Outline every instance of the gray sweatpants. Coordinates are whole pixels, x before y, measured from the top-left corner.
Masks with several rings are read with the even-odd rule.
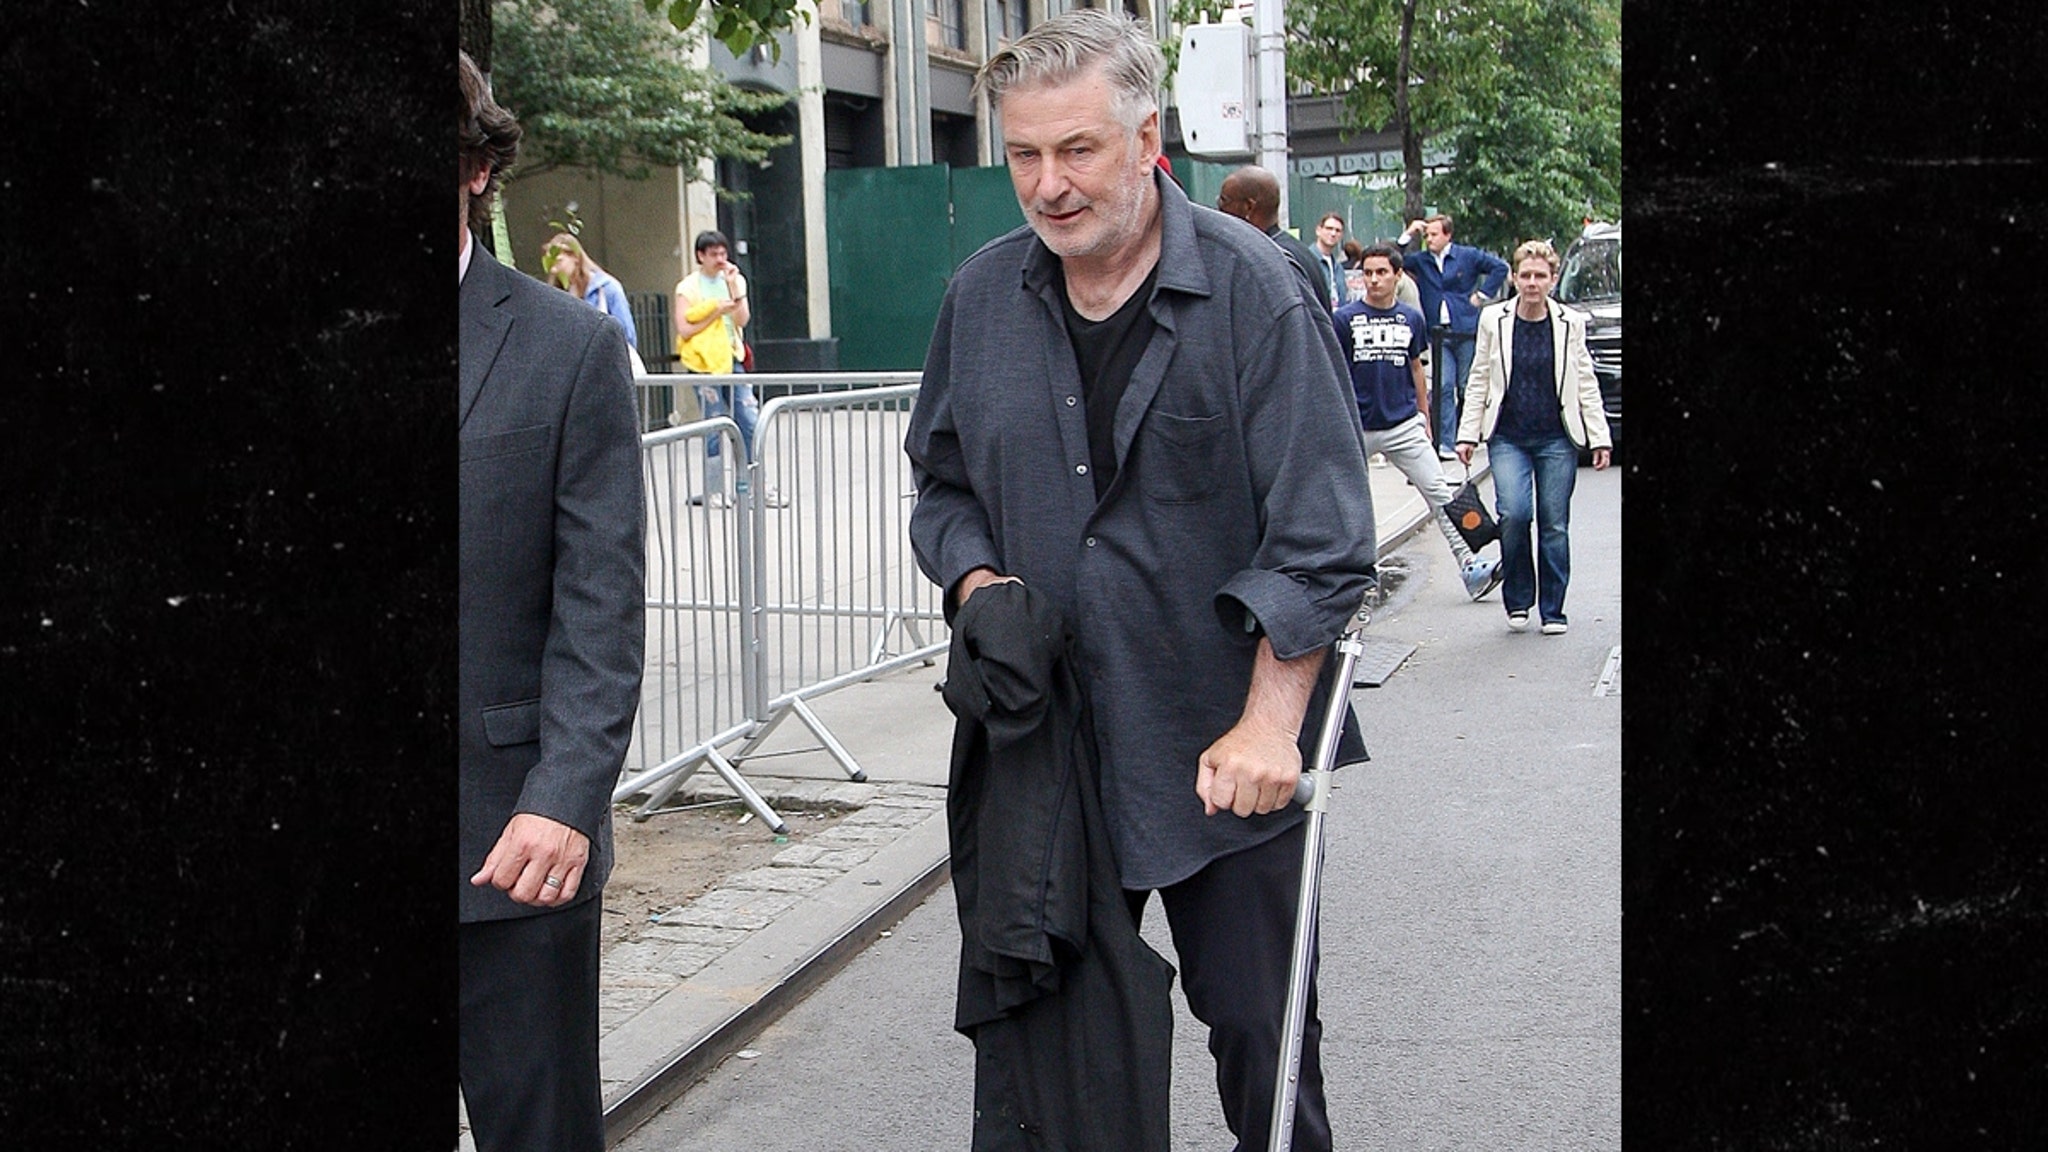
[[[1409,480],[1425,500],[1462,570],[1476,558],[1443,511],[1455,491],[1444,475],[1422,415],[1418,413],[1390,429],[1362,431],[1366,454],[1380,453]]]

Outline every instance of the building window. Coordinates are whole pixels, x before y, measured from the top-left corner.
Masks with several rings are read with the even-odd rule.
[[[829,16],[836,16],[857,27],[872,25],[869,0],[819,0],[819,8],[822,15]]]
[[[966,51],[965,21],[965,0],[925,0],[927,41],[928,45]]]
[[[956,168],[970,168],[978,165],[975,119],[970,116],[963,116],[934,111],[931,115],[933,150],[932,160]]]
[[[1013,41],[1023,35],[1029,28],[1029,0],[997,0],[1000,23],[1000,37]]]

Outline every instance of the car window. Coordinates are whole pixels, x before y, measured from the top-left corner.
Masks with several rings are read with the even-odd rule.
[[[1565,257],[1555,294],[1560,301],[1575,304],[1619,299],[1621,295],[1621,245],[1618,237],[1583,240],[1573,245]]]

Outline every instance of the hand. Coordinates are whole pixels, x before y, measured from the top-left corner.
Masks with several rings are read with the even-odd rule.
[[[1468,442],[1458,442],[1454,448],[1454,452],[1462,465],[1469,469],[1475,446]]]
[[[957,590],[957,604],[963,607],[970,595],[987,584],[1010,582],[1022,582],[1018,577],[1006,575],[1000,575],[986,567],[980,567],[972,570],[960,579]]]
[[[1483,306],[1486,301],[1487,297],[1482,293],[1475,289],[1468,298],[1469,302],[1476,307]]]
[[[1205,814],[1211,816],[1226,809],[1241,818],[1275,811],[1291,802],[1302,764],[1296,735],[1245,718],[1208,748],[1199,757],[1195,792],[1204,801]]]
[[[589,839],[581,832],[566,824],[532,813],[520,813],[513,816],[470,883],[478,888],[488,884],[506,892],[517,903],[545,907],[560,905],[574,898],[589,857]],[[550,878],[559,880],[559,887],[545,883]]]
[[[1611,448],[1595,448],[1592,453],[1592,466],[1597,471],[1606,469],[1610,465],[1611,455]]]
[[[1405,237],[1409,237],[1423,234],[1426,230],[1426,222],[1420,219],[1409,221],[1402,235]]]
[[[740,305],[739,301],[729,299],[719,301],[717,305],[719,314],[723,315],[732,313],[737,310]]]

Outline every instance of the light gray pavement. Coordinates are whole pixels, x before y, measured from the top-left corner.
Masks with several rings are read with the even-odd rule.
[[[1570,634],[1508,633],[1497,594],[1477,606],[1463,599],[1448,552],[1430,535],[1415,537],[1382,564],[1394,589],[1367,634],[1413,648],[1382,688],[1353,693],[1373,762],[1338,774],[1332,792],[1323,878],[1321,1011],[1331,1120],[1340,1147],[1363,1149],[1595,1150],[1620,1148],[1619,473],[1582,469],[1574,511]],[[754,1152],[965,1147],[972,1125],[973,1046],[950,1027],[959,938],[949,886],[942,886],[833,977],[618,1145],[621,1152],[744,1147]],[[1176,992],[1172,1082],[1174,1148],[1229,1148],[1200,1027]],[[1176,958],[1155,901],[1143,934],[1170,962]]]
[[[946,880],[947,843],[944,804],[953,719],[933,688],[944,676],[943,656],[932,666],[905,669],[816,698],[809,706],[866,772],[866,783],[854,783],[802,723],[784,723],[738,769],[777,811],[834,810],[850,814],[815,836],[798,833],[767,867],[734,876],[607,953],[601,964],[601,1063],[609,1138],[614,1144],[711,1071],[915,908]],[[1375,456],[1370,473],[1381,556],[1414,534],[1449,567],[1449,555],[1419,495],[1402,474]],[[733,796],[709,769],[698,771],[668,803],[683,804]],[[460,1150],[474,1152],[465,1121],[460,1128]],[[1453,460],[1444,469],[1455,485],[1463,471]],[[1474,473],[1485,476],[1483,452]]]

